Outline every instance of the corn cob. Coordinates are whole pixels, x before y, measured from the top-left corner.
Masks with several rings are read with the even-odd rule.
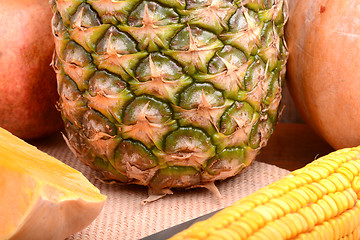
[[[360,235],[360,192],[360,146],[355,148],[348,148],[336,151],[313,161],[304,167],[294,171],[285,177],[236,202],[231,206],[226,208],[207,220],[193,224],[191,227],[171,238],[172,240],[191,239],[223,240],[237,239],[262,240],[275,239],[312,239],[316,240],[327,239],[359,239]]]

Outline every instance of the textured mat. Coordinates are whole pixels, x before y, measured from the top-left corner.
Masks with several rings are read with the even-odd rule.
[[[140,186],[126,186],[115,184],[106,184],[99,180],[100,174],[81,163],[73,154],[69,149],[62,138],[59,134],[40,141],[30,142],[40,149],[55,157],[74,168],[80,171],[104,194],[108,196],[103,210],[90,226],[71,236],[68,240],[75,240],[79,239],[114,240],[122,239],[127,240],[138,239],[210,212],[230,205],[237,200],[248,195],[262,187],[274,182],[289,173],[289,171],[267,164],[255,161],[250,167],[246,169],[237,176],[216,184],[223,198],[218,198],[212,193],[205,189],[198,188],[185,191],[184,190],[174,191],[174,195],[169,195],[161,199],[143,206],[142,201],[147,198],[147,188]]]

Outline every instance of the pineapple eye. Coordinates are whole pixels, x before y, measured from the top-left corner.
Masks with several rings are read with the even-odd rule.
[[[115,167],[123,172],[131,173],[134,169],[128,167],[129,163],[132,167],[137,167],[137,170],[145,171],[149,169],[156,168],[158,161],[155,155],[148,149],[144,145],[137,141],[129,140],[123,140],[119,145],[115,151],[114,164]],[[138,180],[149,180],[144,177],[138,176]]]
[[[126,108],[124,114],[124,123],[128,125],[131,124],[135,124],[138,119],[138,116],[143,112],[149,121],[155,123],[163,123],[167,121],[171,118],[172,114],[170,107],[166,104],[156,99],[145,96],[141,96],[134,99]]]
[[[246,102],[234,102],[222,116],[220,124],[221,128],[220,127],[220,132],[226,134],[224,135],[229,135],[233,133],[238,129],[244,128],[247,125],[249,125],[254,117],[255,112],[251,105]]]
[[[95,138],[97,134],[101,133],[105,133],[107,136],[101,136],[101,138],[109,138],[109,136],[110,136],[114,136],[116,133],[116,127],[110,122],[105,118],[98,113],[92,110],[88,110],[84,115],[83,120],[83,126],[84,132],[87,136],[89,139],[94,138]]]
[[[91,55],[87,52],[86,52],[84,48],[83,48],[78,44],[73,41],[70,41],[67,45],[63,53],[65,61],[68,63],[73,64],[77,66],[83,67],[87,65],[92,62]]]
[[[114,95],[123,91],[123,90],[126,86],[126,83],[117,76],[106,72],[107,71],[98,71],[93,75],[89,81],[89,91],[90,95],[94,96],[100,92],[101,92],[107,95]]]
[[[238,67],[238,68],[242,66],[247,60],[246,56],[243,52],[236,48],[229,45],[225,45],[209,63],[209,73],[214,74],[221,72],[225,70],[228,70],[227,64],[230,66]]]
[[[264,9],[268,6],[270,5],[270,6],[274,4],[270,2],[272,1],[270,0],[248,0],[243,3],[245,1],[241,0],[237,0],[233,1],[238,5],[241,6],[245,6],[250,9],[256,12],[257,12],[262,9]]]
[[[190,47],[195,47],[199,48],[203,46],[205,46],[217,40],[217,39],[216,35],[212,34],[211,32],[205,31],[199,28],[195,27],[191,28],[192,27],[185,27],[172,39],[171,44],[171,49],[178,50],[188,50],[192,48]],[[194,45],[196,46],[191,46]]]
[[[236,148],[229,148],[224,150],[208,161],[206,165],[206,171],[212,176],[220,176],[225,177],[222,175],[232,176],[236,174],[238,172],[242,170],[242,168],[246,166],[246,154],[247,148],[242,148],[238,147]]]
[[[97,46],[97,51],[98,53],[107,54],[111,54],[113,50],[115,52],[113,53],[122,54],[126,54],[133,53],[137,52],[136,48],[136,44],[134,42],[128,35],[123,32],[119,31],[117,28],[112,26],[108,30],[105,34],[104,36],[99,42]]]
[[[154,75],[155,71],[165,79],[168,80],[175,80],[180,78],[183,74],[183,72],[181,66],[177,63],[166,56],[163,55],[158,53],[154,53],[150,55],[149,56],[149,57],[143,59],[139,64],[136,70],[136,74],[137,78],[141,81],[148,81],[150,76]]]
[[[195,83],[185,89],[184,92],[180,94],[180,102],[179,104],[181,108],[188,109],[197,108],[198,106],[202,104],[206,104],[206,103],[212,106],[220,106],[224,104],[224,99],[222,93],[214,88],[211,84],[207,83]]]
[[[242,9],[239,8],[235,13],[230,19],[229,21],[230,31],[235,31],[245,29],[248,25],[247,19],[246,18],[242,10]]]
[[[64,25],[63,21],[59,12],[56,12],[53,17],[52,22],[52,28],[54,36],[59,37],[66,33],[66,29]]]
[[[90,5],[85,3],[82,3],[78,8],[74,15],[71,17],[70,22],[71,27],[74,28],[78,27],[79,28],[87,28],[97,26],[99,26],[101,23],[96,12],[92,10]]]
[[[129,26],[136,27],[140,27],[145,25],[143,24],[149,23],[153,24],[157,26],[165,26],[170,24],[179,23],[179,15],[171,8],[167,8],[160,5],[154,2],[147,1],[143,1],[129,16],[128,21]]]

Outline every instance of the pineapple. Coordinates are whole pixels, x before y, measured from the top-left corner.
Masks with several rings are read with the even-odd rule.
[[[205,187],[216,192],[215,181],[234,176],[251,163],[270,137],[278,118],[281,89],[288,54],[283,38],[284,25],[287,19],[287,4],[284,0],[78,0],[51,0],[54,16],[52,22],[55,45],[53,66],[58,79],[59,105],[65,125],[65,137],[69,146],[79,159],[89,166],[102,172],[105,178],[125,183],[148,186],[150,195],[163,195],[171,193],[173,188]]]

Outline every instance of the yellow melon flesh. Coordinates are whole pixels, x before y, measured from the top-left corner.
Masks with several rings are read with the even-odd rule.
[[[16,137],[4,129],[0,128],[0,239],[63,239],[74,233],[79,231],[91,223],[100,213],[106,200],[106,196],[101,194],[99,190],[88,181],[81,173]]]

